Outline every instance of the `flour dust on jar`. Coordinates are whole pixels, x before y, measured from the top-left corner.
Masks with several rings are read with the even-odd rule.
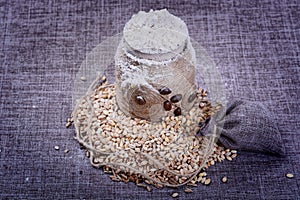
[[[189,98],[196,88],[195,79],[195,52],[191,44],[186,24],[179,18],[171,14],[166,10],[159,10],[161,11],[140,12],[132,17],[128,23],[124,27],[122,40],[119,45],[115,58],[116,76],[116,94],[117,104],[124,113],[133,117],[137,117],[151,121],[157,121],[169,115],[174,115],[176,116],[187,113],[193,106],[193,101],[189,101]]]

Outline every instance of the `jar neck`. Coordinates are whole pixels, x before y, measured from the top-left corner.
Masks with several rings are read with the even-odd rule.
[[[187,39],[185,42],[176,49],[174,51],[170,51],[165,53],[144,53],[134,49],[127,44],[126,41],[123,41],[124,43],[123,49],[125,54],[130,58],[134,60],[136,60],[142,63],[146,63],[151,62],[154,64],[166,64],[173,61],[177,59],[177,57],[181,55],[186,51],[187,47]]]

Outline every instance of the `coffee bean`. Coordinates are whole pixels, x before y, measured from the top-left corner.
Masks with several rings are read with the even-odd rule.
[[[181,115],[182,111],[181,113],[181,109],[182,108],[178,107],[174,110],[174,115],[177,116]]]
[[[165,102],[164,100],[163,106],[166,111],[170,111],[172,108],[172,103],[171,105],[170,101],[166,100]]]
[[[182,95],[181,94],[177,94],[173,96],[172,96],[170,100],[172,103],[176,103],[180,101],[182,99]]]
[[[168,87],[164,87],[158,90],[161,95],[167,95],[171,93],[172,92]]]
[[[135,100],[137,104],[142,105],[146,104],[146,100],[141,96],[139,95],[135,97]]]

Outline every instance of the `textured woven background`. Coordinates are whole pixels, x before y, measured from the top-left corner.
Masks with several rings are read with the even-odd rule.
[[[131,1],[92,2],[72,1],[7,1],[1,0],[0,5],[0,134],[0,199],[132,199],[169,198],[173,191],[180,191],[181,199],[299,199],[300,183],[299,179],[300,173],[300,62],[300,10],[299,1],[284,1],[280,0],[268,1],[165,1]],[[208,186],[200,185],[194,189],[194,193],[186,194],[181,190],[168,188],[148,192],[131,184],[112,182],[107,175],[91,166],[84,152],[73,138],[75,129],[65,129],[65,120],[71,112],[73,82],[82,60],[98,44],[107,37],[121,32],[124,25],[132,15],[140,10],[147,10],[151,9],[168,8],[170,12],[180,17],[187,23],[191,36],[205,48],[217,64],[228,89],[228,96],[260,101],[275,113],[280,129],[287,153],[286,157],[282,158],[243,152],[232,162],[226,161],[210,168],[208,172],[213,182]],[[295,175],[295,179],[286,179],[285,174],[289,172]],[[220,180],[225,174],[228,178],[228,183],[224,184]],[[63,149],[70,149],[69,153],[65,154]],[[54,150],[55,145],[60,147],[59,151]]]

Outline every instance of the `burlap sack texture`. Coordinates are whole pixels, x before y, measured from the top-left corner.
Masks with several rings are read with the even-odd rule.
[[[273,115],[262,103],[258,102],[243,100],[239,100],[235,99],[230,101],[231,102],[227,107],[225,115],[220,118],[220,121],[216,121],[217,126],[223,120],[223,126],[218,126],[221,132],[220,137],[218,141],[227,148],[247,151],[264,153],[281,156],[285,155],[285,150],[283,142],[276,122],[274,119]],[[198,125],[201,127],[199,133],[203,135],[207,134],[207,129],[213,124],[209,119],[204,123]]]

